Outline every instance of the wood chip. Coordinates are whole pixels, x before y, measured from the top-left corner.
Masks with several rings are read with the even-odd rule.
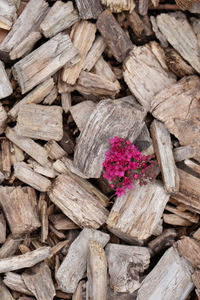
[[[109,146],[109,139],[115,136],[126,138],[130,138],[130,132],[133,139],[136,139],[140,132],[143,126],[143,122],[146,112],[141,106],[137,104],[133,97],[130,96],[115,100],[103,100],[98,103],[90,116],[86,125],[79,138],[74,157],[74,166],[80,170],[86,176],[94,178],[99,178],[103,168],[102,164],[105,158],[105,153]]]
[[[0,299],[3,300],[14,300],[14,299],[10,293],[9,291],[1,280],[0,281]]]
[[[200,264],[200,256],[199,252],[200,246],[200,242],[192,238],[185,236],[180,240],[178,241],[177,245],[179,254],[189,261],[193,266],[194,267],[199,268]]]
[[[54,227],[58,230],[65,230],[78,229],[79,227],[72,221],[63,214],[55,214],[50,216],[49,215],[49,220],[53,223]]]
[[[64,112],[67,113],[70,109],[72,100],[71,102],[71,93],[62,93],[61,96],[61,105]]]
[[[20,255],[6,258],[0,259],[0,273],[4,273],[7,272],[21,269],[31,267],[47,258],[50,252],[50,247],[42,247],[38,249],[27,253],[23,255]]]
[[[83,275],[86,270],[88,252],[89,248],[89,240],[95,240],[100,243],[104,247],[109,240],[109,235],[105,233],[86,228],[85,227],[79,235],[71,245],[67,255],[64,259],[56,274],[56,278],[62,291],[68,293],[74,293],[79,282]]]
[[[87,100],[89,101],[84,101],[78,104],[71,106],[70,110],[70,114],[71,112],[73,118],[79,129],[81,131],[85,128],[87,121],[91,114],[94,110],[96,105],[93,101]],[[81,115],[80,113],[81,110]]]
[[[101,36],[97,36],[97,38],[96,38],[85,59],[83,70],[90,71],[95,65],[98,60],[102,54],[106,47],[106,45],[102,37]]]
[[[4,67],[4,65],[1,60],[0,63],[0,99],[10,96],[12,94],[13,90],[10,82]]]
[[[103,10],[101,5],[100,0],[75,0],[76,2],[77,7],[79,11],[79,16],[80,14],[81,19],[96,19],[98,16]]]
[[[163,214],[163,219],[166,224],[168,224],[176,226],[191,226],[193,223],[188,220],[185,219],[175,214]]]
[[[13,256],[18,248],[19,245],[22,241],[22,239],[20,238],[13,239],[13,236],[10,234],[7,238],[5,242],[0,249],[0,259],[2,259],[4,258]]]
[[[187,159],[185,161],[184,159],[184,164],[194,171],[195,172],[200,175],[200,165],[197,163],[191,160]]]
[[[2,212],[0,212],[0,244],[4,243],[6,239],[6,222],[4,216]]]
[[[134,0],[126,0],[128,1],[120,0],[101,0],[102,4],[108,8],[110,10],[115,13],[119,13],[123,11],[127,11],[132,12],[135,7],[135,5]]]
[[[33,294],[27,287],[22,278],[22,276],[14,272],[7,272],[3,281],[7,287],[9,287],[11,290],[19,292],[19,293],[32,296]]]
[[[103,37],[105,42],[111,51],[113,55],[118,62],[122,62],[125,58],[132,47],[133,46],[131,41],[109,10],[105,11],[99,15],[97,22],[97,27]]]
[[[80,58],[78,51],[73,45],[68,35],[64,33],[59,33],[51,39],[42,45],[34,51],[16,63],[13,67],[13,73],[21,88],[23,94],[29,91],[34,87],[42,82],[55,73],[64,66],[69,67],[78,62]]]
[[[56,141],[52,140],[48,141],[44,146],[44,147],[46,150],[49,157],[50,158],[53,160],[59,159],[66,155],[66,153],[63,149],[63,148],[59,146],[59,145]]]
[[[11,1],[1,1],[0,6],[0,28],[7,29],[5,30],[10,30],[13,24],[17,17],[17,14],[16,14],[18,6],[19,1],[18,0],[15,0]]]
[[[173,153],[175,161],[178,162],[188,159],[192,158],[196,155],[196,151],[195,147],[191,146],[193,145],[187,145],[189,146],[178,147],[174,149],[173,148]]]
[[[70,0],[66,3],[65,3],[61,1],[56,1],[54,5],[52,6],[47,15],[44,19],[40,25],[41,32],[43,33],[46,38],[50,38],[54,36],[58,33],[70,27],[76,22],[78,21],[79,17],[77,11],[74,9],[73,4]]]

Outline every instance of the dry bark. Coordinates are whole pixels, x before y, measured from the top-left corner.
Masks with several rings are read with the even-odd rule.
[[[50,159],[54,160],[59,159],[66,155],[66,153],[63,149],[63,148],[59,146],[59,145],[56,141],[52,140],[48,141],[44,146],[44,148],[45,148]]]
[[[6,258],[0,259],[0,273],[4,273],[7,272],[21,269],[31,267],[47,258],[50,252],[50,248],[48,247],[42,247],[27,253],[23,255],[14,256]]]
[[[64,66],[69,67],[73,65],[79,61],[80,57],[77,49],[73,45],[68,35],[64,33],[59,33],[51,39],[29,54],[16,63],[13,67],[13,73],[21,88],[23,94],[29,91],[34,87],[42,82],[55,73]]]
[[[174,193],[178,192],[179,188],[179,177],[178,172],[176,167],[172,150],[172,145],[171,141],[170,134],[163,124],[163,123],[160,122],[156,120],[154,120],[151,125],[151,133],[153,141],[153,143],[156,155],[162,174],[165,188],[168,193]]]
[[[64,259],[56,274],[56,278],[61,290],[67,293],[74,293],[78,284],[79,280],[83,277],[84,272],[86,271],[87,259],[89,247],[89,240],[95,240],[100,243],[104,247],[109,240],[109,235],[99,231],[91,230],[93,229],[84,228],[83,230],[71,245],[67,255]]]
[[[182,256],[191,263],[193,267],[199,268],[200,264],[200,250],[199,252],[200,246],[200,242],[195,240],[195,239],[185,236],[180,240],[178,241],[177,246],[179,254]]]
[[[156,181],[140,187],[138,183],[130,192],[127,193],[127,194],[117,198],[112,208],[106,223],[107,223],[109,230],[122,239],[131,243],[137,242],[138,243],[142,243],[149,237],[153,234],[157,235],[156,233],[160,224],[161,218],[166,204],[169,199],[169,195],[165,191],[163,186],[160,182]]]
[[[59,141],[62,139],[63,135],[62,112],[62,108],[59,106],[50,106],[50,107],[37,104],[27,104],[21,106],[19,110],[18,115],[16,129],[16,133],[21,136],[36,139],[47,140],[45,141],[52,140]]]
[[[179,205],[176,207],[173,206],[168,203],[165,208],[165,210],[166,210],[173,213],[178,216],[184,219],[188,220],[193,223],[198,223],[199,221],[199,215],[195,213],[188,211],[187,210],[184,206],[185,205]]]
[[[141,287],[138,292],[137,300],[156,299],[160,299],[165,300],[173,298],[174,299],[186,299],[194,287],[193,283],[191,279],[192,269],[185,259],[180,257],[176,249],[170,247],[165,253],[157,264],[154,268],[146,277],[142,283]]]
[[[194,69],[198,72],[200,72],[199,50],[200,50],[196,36],[192,29],[191,25],[189,24],[185,15],[181,12],[174,12],[176,13],[162,14],[157,17],[157,23],[159,28],[163,34],[167,39],[171,45],[175,48],[185,60],[189,62]]]
[[[115,293],[132,293],[140,287],[139,278],[139,273],[143,273],[145,269],[147,269],[149,265],[150,261],[150,256],[148,248],[142,247],[113,244],[109,243],[106,247],[106,254],[108,262],[108,266],[110,278],[110,284]]]
[[[46,38],[50,38],[54,36],[58,33],[70,27],[76,22],[78,21],[79,17],[77,11],[74,9],[73,4],[70,0],[66,3],[65,3],[61,1],[56,1],[52,8],[49,11],[47,15],[44,19],[40,25],[41,32],[43,33]]]
[[[101,202],[99,195],[95,194],[91,191],[87,190],[85,186],[80,182],[82,181],[77,182],[78,176],[73,175],[69,174],[65,174],[57,177],[52,188],[49,192],[49,196],[52,202],[62,210],[62,212],[81,228],[88,227],[97,229],[98,228],[105,223],[108,215],[108,211],[104,207]],[[76,202],[73,201],[76,197]]]
[[[98,103],[90,116],[86,125],[79,138],[74,156],[74,166],[80,170],[86,176],[94,178],[99,178],[102,171],[102,164],[105,158],[105,153],[109,146],[109,139],[114,136],[118,136],[124,138],[128,138],[135,140],[139,134],[143,126],[143,121],[146,114],[145,110],[139,105],[138,105],[133,97],[130,96],[115,100],[103,100]]]
[[[28,270],[22,273],[22,279],[24,280],[25,284],[27,287],[37,299],[38,300],[53,300],[53,299],[56,294],[55,288],[51,277],[51,273],[50,269],[46,263],[42,262]]]
[[[118,62],[122,62],[125,58],[132,47],[133,46],[131,41],[109,10],[107,10],[102,13],[99,16],[96,24],[98,29],[103,37],[105,42],[111,51],[113,55]]]
[[[130,90],[136,97],[139,102],[148,110],[150,109],[152,100],[154,99],[155,95],[161,91],[175,82],[174,76],[165,71],[162,67],[160,63],[152,51],[151,47],[148,43],[144,46],[138,47],[135,46],[128,57],[124,63],[124,78]]]
[[[101,3],[105,6],[110,10],[115,13],[119,13],[123,11],[127,11],[132,12],[135,7],[135,5],[134,0],[126,0],[128,1],[120,0],[101,0]]]
[[[35,190],[29,187],[22,187],[1,187],[0,192],[0,204],[3,210],[10,227],[13,236],[18,236],[27,232],[31,232],[41,226],[36,210],[36,206],[37,204]]]
[[[92,45],[95,38],[96,29],[96,25],[91,23],[87,21],[82,20],[74,25],[72,30],[70,36],[72,40],[73,44],[78,50],[80,54],[80,61],[73,66],[71,67],[65,65],[62,75],[62,80],[67,83],[71,85],[75,84],[84,65],[86,56]]]
[[[86,288],[86,299],[89,300],[107,300],[107,262],[105,253],[103,248],[101,244],[95,240],[91,240],[88,247],[89,249],[88,253],[87,266],[87,274],[88,280]],[[98,268],[98,272],[96,271]]]
[[[193,223],[188,220],[185,219],[175,214],[163,214],[163,219],[166,224],[168,224],[176,226],[191,226]]]
[[[103,10],[101,5],[100,0],[76,0],[76,3],[81,19],[96,19],[98,16]]]
[[[14,24],[12,28],[1,44],[0,47],[0,54],[2,53],[3,55],[8,56],[8,55],[11,51],[22,43],[31,33],[35,32],[39,32],[39,28],[40,24],[44,18],[48,10],[48,4],[43,0],[30,0],[21,14]]]

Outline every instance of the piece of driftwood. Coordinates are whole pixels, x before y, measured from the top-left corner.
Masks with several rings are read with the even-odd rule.
[[[190,222],[194,223],[198,223],[199,221],[199,215],[195,213],[188,211],[187,210],[184,206],[185,205],[179,205],[176,207],[173,206],[168,203],[165,208],[166,211],[171,212],[178,216],[190,221]]]
[[[6,137],[15,144],[21,149],[42,165],[44,165],[48,164],[48,155],[46,149],[41,146],[32,140],[32,139],[19,136],[18,134],[17,136],[15,129],[7,127],[6,132]]]
[[[11,234],[7,237],[7,239],[6,240],[0,249],[0,259],[7,258],[5,257],[10,257],[15,254],[16,250],[17,250],[19,245],[22,241],[20,238],[15,238],[15,240]]]
[[[80,170],[84,174],[89,177],[95,178],[99,178],[103,168],[102,164],[105,158],[105,153],[109,146],[109,139],[117,136],[124,138],[129,138],[136,139],[140,132],[143,126],[143,122],[146,112],[135,100],[132,96],[127,96],[127,97],[115,100],[103,100],[98,103],[90,116],[86,125],[79,138],[74,156],[74,166]]]
[[[171,299],[172,297],[175,299],[186,299],[190,293],[194,286],[191,277],[193,270],[189,263],[185,259],[180,257],[176,249],[171,246],[165,253],[157,264],[154,268],[146,277],[142,283],[141,287],[138,292],[137,300],[156,299]]]
[[[12,86],[10,82],[4,67],[4,65],[0,59],[0,99],[7,97],[12,94],[13,91]]]
[[[45,177],[33,171],[31,167],[29,166],[24,162],[17,162],[14,166],[14,176],[21,180],[23,182],[42,192],[46,192],[49,189],[51,185],[51,181]]]
[[[129,242],[134,243],[132,242],[142,243],[149,237],[153,234],[156,235],[157,228],[160,224],[161,218],[166,204],[169,199],[169,195],[165,191],[163,186],[161,182],[155,181],[153,183],[149,183],[141,187],[138,183],[130,192],[127,193],[127,194],[117,198],[112,208],[108,218],[106,222],[109,230],[122,239]]]
[[[165,55],[166,63],[170,70],[176,74],[177,76],[181,77],[185,76],[194,75],[195,71],[189,64],[188,65],[184,59],[172,48],[166,48],[165,51]]]
[[[70,174],[65,174],[57,177],[53,185],[51,190],[49,192],[49,196],[52,202],[62,210],[62,212],[81,228],[85,227],[98,228],[105,223],[108,215],[108,211],[104,207],[101,202],[100,197],[97,193],[96,196],[90,189],[90,191],[86,189],[86,184],[85,187],[80,179],[78,182],[78,176]],[[73,200],[76,199],[76,201]]]
[[[2,212],[0,212],[0,244],[4,243],[6,239],[6,222],[4,216]]]
[[[43,0],[31,0],[26,6],[22,13],[19,17],[14,24],[12,28],[6,37],[3,41],[0,46],[0,54],[2,53],[7,56],[12,50],[18,46],[33,32],[39,32],[39,26],[41,22],[44,18],[48,10],[48,4]]]
[[[109,48],[115,58],[118,62],[122,62],[125,58],[133,46],[131,41],[109,10],[105,11],[99,15],[97,22],[97,27],[103,37],[105,42]]]
[[[13,119],[15,119],[17,117],[20,107],[25,104],[35,103],[36,104],[40,103],[46,96],[50,94],[50,93],[54,87],[54,82],[52,78],[50,78],[43,82],[34,89],[26,96],[16,104],[13,106],[11,110],[9,110],[8,115]]]
[[[75,0],[81,19],[97,19],[98,15],[103,11],[100,0]]]
[[[0,28],[7,29],[5,30],[10,30],[17,17],[17,13],[16,13],[19,6],[20,1],[18,0],[5,1],[3,0],[0,4]]]
[[[175,241],[176,236],[177,238],[177,233],[175,229],[173,228],[169,228],[171,229],[165,229],[160,236],[157,237],[148,243],[148,248],[150,252],[151,257],[154,256],[162,250],[170,246],[172,246]]]
[[[143,273],[145,269],[147,269],[149,265],[150,261],[150,256],[148,248],[143,247],[122,245],[114,244],[109,243],[106,247],[106,254],[108,262],[108,266],[110,278],[110,285],[114,291],[114,293],[132,293],[140,287],[139,277],[139,273]]]
[[[104,51],[106,47],[106,45],[102,36],[97,36],[92,46],[87,54],[86,58],[85,58],[83,70],[87,71],[91,71],[91,70],[95,65],[98,60]]]
[[[55,214],[50,216],[49,215],[49,219],[57,230],[67,230],[78,229],[79,227],[72,221],[63,214]]]
[[[159,28],[163,34],[174,48],[186,61],[190,63],[193,68],[198,72],[200,72],[199,50],[200,50],[196,36],[192,29],[191,25],[189,24],[185,15],[181,12],[174,12],[176,13],[163,14],[157,15],[157,23]]]
[[[183,204],[184,204],[187,209],[193,211],[191,212],[195,212],[200,213],[200,208],[199,197],[200,193],[199,184],[199,178],[196,177],[183,170],[179,169],[178,169],[180,180],[179,192],[177,194],[173,195],[173,197],[178,203]]]
[[[23,255],[14,256],[6,258],[0,259],[0,273],[4,273],[7,272],[21,269],[31,267],[40,262],[46,259],[50,253],[50,247],[42,247],[40,248],[35,250],[27,253]]]
[[[174,160],[177,162],[183,161],[187,159],[193,158],[196,154],[197,151],[196,151],[195,147],[191,146],[193,145],[189,145],[187,146],[178,147],[174,149],[173,150]]]
[[[163,214],[163,219],[166,224],[168,224],[176,226],[191,226],[193,223],[188,220],[181,217],[175,214]]]
[[[78,284],[78,283],[83,276],[85,271],[86,271],[88,251],[89,249],[89,244],[90,240],[95,240],[99,243],[104,247],[108,243],[109,239],[109,235],[100,231],[84,228],[82,231],[70,246],[67,256],[65,257],[56,274],[56,278],[60,287],[63,292],[70,293],[74,293]]]
[[[59,146],[59,145],[56,141],[52,140],[48,141],[44,146],[44,148],[45,148],[50,159],[54,160],[59,159],[66,155],[66,153],[63,149],[63,148]]]
[[[10,227],[13,236],[18,236],[27,232],[31,232],[41,226],[36,210],[36,206],[37,204],[35,190],[30,187],[10,187],[6,186],[0,188],[0,204],[3,210]]]
[[[4,284],[12,290],[20,293],[23,294],[32,296],[33,294],[27,287],[24,282],[21,275],[18,274],[14,272],[8,272],[5,274],[4,281],[3,279]]]
[[[148,43],[145,46],[135,47],[133,49],[124,63],[124,79],[128,86],[130,90],[136,97],[139,102],[148,110],[150,109],[152,100],[153,100],[155,95],[166,87],[170,86],[175,80],[174,76],[165,71],[160,64],[160,63],[152,51],[151,47]]]
[[[47,177],[51,178],[55,178],[57,174],[54,169],[53,166],[53,165],[50,161],[49,164],[47,166],[43,166],[38,163],[32,159],[28,159],[28,161],[27,161],[30,167],[33,168],[33,171]]]
[[[85,60],[86,56],[92,45],[95,38],[96,28],[95,24],[93,24],[87,21],[83,20],[74,25],[71,32],[70,36],[72,40],[73,44],[78,50],[80,54],[80,61],[74,65],[75,66],[70,67],[66,65],[65,66],[62,73],[62,80],[67,83],[71,85],[75,84],[84,65]]]
[[[62,93],[61,96],[61,105],[64,112],[67,113],[70,109],[72,100],[71,102],[71,93]]]
[[[86,288],[86,299],[89,300],[107,300],[107,261],[105,253],[103,248],[101,244],[95,240],[90,240],[88,248],[89,248],[87,262],[87,276],[88,280]]]
[[[4,131],[6,127],[7,123],[7,113],[2,104],[0,104],[0,133],[1,135]]]
[[[41,32],[43,33],[46,38],[50,38],[54,36],[58,33],[70,27],[76,22],[78,21],[79,17],[77,11],[74,9],[73,4],[70,0],[66,3],[65,3],[61,1],[56,1],[55,3],[49,11],[47,15],[44,19],[40,25]]]
[[[200,175],[200,164],[197,163],[189,159],[185,159],[187,160],[184,160],[184,164],[194,171],[195,172]]]
[[[79,77],[76,85],[76,89],[81,93],[85,95],[105,96],[112,97],[113,99],[118,92],[119,92],[120,88],[119,83],[117,82],[113,82],[104,77],[102,77],[99,75],[88,72],[82,71]]]
[[[16,129],[16,133],[21,136],[36,139],[47,140],[54,140],[58,141],[62,139],[63,135],[62,112],[62,108],[59,106],[45,106],[37,104],[29,104],[25,105],[22,105],[19,110],[18,115]]]
[[[171,141],[170,134],[166,128],[165,128],[164,124],[157,120],[154,120],[151,125],[151,135],[153,140],[153,144],[158,162],[161,169],[163,179],[165,188],[168,193],[174,193],[178,192],[179,188],[179,177],[178,172],[176,167],[172,150],[172,145]]]
[[[55,288],[51,276],[51,271],[47,264],[43,262],[41,262],[35,266],[30,269],[29,269],[22,273],[22,279],[24,280],[25,284],[27,287],[38,300],[53,300],[53,299],[56,294]]]
[[[134,0],[126,0],[128,1],[120,0],[101,0],[101,3],[105,6],[110,10],[115,13],[119,13],[123,11],[127,11],[132,12],[135,7],[135,5]]]
[[[96,105],[97,104],[92,101],[89,100],[85,101],[84,101],[75,105],[71,106],[70,111],[74,120],[80,131],[82,131],[84,128],[87,122],[87,121],[91,114],[94,110]],[[81,110],[81,114],[80,112]]]
[[[5,178],[8,179],[10,177],[11,169],[11,160],[10,145],[10,141],[7,139],[5,139],[1,141],[1,165],[2,163],[1,169],[3,173]]]
[[[78,51],[73,45],[68,35],[64,33],[59,33],[51,39],[29,54],[16,63],[13,67],[13,73],[19,84],[21,88],[23,94],[27,92],[40,83],[55,73],[64,66],[69,67],[78,62],[80,58]]]
[[[42,36],[40,32],[37,32],[33,31],[16,47],[11,51],[9,55],[10,55],[10,59],[13,60],[17,59],[29,53],[33,48],[37,41],[39,41]]]
[[[200,250],[199,252],[200,246],[200,242],[192,238],[185,236],[180,240],[178,241],[177,246],[177,247],[179,254],[189,261],[192,265],[193,267],[198,268],[199,268],[200,264]]]
[[[9,291],[6,287],[4,283],[0,280],[0,299],[3,300],[14,300],[14,299]]]
[[[152,102],[151,112],[153,116],[163,122],[168,130],[177,137],[179,141],[182,146],[200,143],[199,136],[199,121],[197,116],[200,110],[199,105],[198,98],[200,95],[200,90],[199,86],[200,82],[199,78],[196,76],[189,76],[183,78],[178,82],[163,90],[155,96]]]

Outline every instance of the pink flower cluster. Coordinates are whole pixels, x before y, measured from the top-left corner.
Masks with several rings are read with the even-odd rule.
[[[110,184],[111,188],[115,189],[115,194],[120,197],[122,195],[126,193],[126,189],[131,189],[135,181],[139,181],[140,185],[147,184],[147,180],[152,181],[155,177],[153,172],[157,163],[153,158],[155,157],[154,155],[146,156],[142,155],[140,151],[128,140],[124,140],[123,138],[115,137],[110,140],[111,147],[110,150],[105,153],[106,157],[105,161],[103,163],[104,171],[102,176],[112,183]]]

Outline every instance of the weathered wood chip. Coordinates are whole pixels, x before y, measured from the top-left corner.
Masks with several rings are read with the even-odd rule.
[[[96,19],[98,16],[103,10],[101,5],[100,0],[75,0],[76,2],[77,7],[79,11],[79,16],[80,14],[81,19]]]
[[[13,90],[10,82],[4,67],[4,65],[0,59],[0,99],[7,97],[12,94]]]

